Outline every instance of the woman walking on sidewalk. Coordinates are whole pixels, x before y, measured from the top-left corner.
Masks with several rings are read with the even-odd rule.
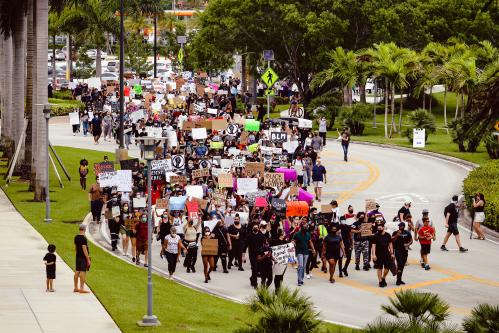
[[[168,263],[168,267],[169,277],[171,279],[176,269],[177,262],[181,249],[186,250],[182,243],[181,237],[177,234],[176,227],[172,226],[170,230],[170,234],[165,237],[164,244],[164,253],[166,257]]]
[[[481,228],[481,222],[482,224],[485,220],[485,214],[484,210],[485,202],[484,196],[483,194],[478,192],[473,199],[474,214],[473,223],[473,228],[477,234],[477,235],[476,239],[483,240],[485,240],[485,236]]]

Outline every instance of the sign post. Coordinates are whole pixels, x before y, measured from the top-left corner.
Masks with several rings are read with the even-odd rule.
[[[278,77],[276,73],[271,69],[270,65],[270,61],[274,61],[274,55],[273,50],[264,50],[263,53],[264,60],[268,62],[268,67],[264,74],[261,77],[267,86],[267,90],[270,90],[274,83],[277,81]],[[266,92],[267,100],[267,114],[268,120],[270,117],[270,93]]]
[[[179,69],[179,74],[183,72],[183,67],[184,49],[184,44],[186,43],[187,39],[187,37],[185,36],[177,36],[177,41],[180,45],[181,47],[178,53]]]

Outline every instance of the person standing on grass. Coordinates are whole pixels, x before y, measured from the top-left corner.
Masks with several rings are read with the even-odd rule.
[[[186,250],[179,235],[178,235],[176,231],[176,227],[172,226],[170,230],[170,234],[165,237],[164,244],[164,253],[166,257],[168,263],[168,267],[169,277],[171,279],[176,269],[177,260],[182,249]]]
[[[423,218],[423,222],[424,226],[418,230],[418,237],[421,247],[421,255],[423,256],[423,260],[422,267],[426,270],[430,270],[430,266],[428,263],[428,254],[430,253],[432,240],[435,241],[436,237],[435,229],[429,225],[429,218],[425,217],[427,218]]]
[[[91,263],[89,255],[88,241],[85,235],[86,228],[86,224],[80,224],[79,229],[79,234],[75,236],[74,241],[75,246],[76,258],[74,280],[74,292],[85,293],[90,293],[84,288],[85,284],[87,271],[89,270]],[[79,289],[78,286],[78,279],[79,281]]]
[[[441,250],[448,251],[446,244],[448,240],[452,234],[454,235],[460,252],[467,252],[468,250],[462,246],[459,233],[458,226],[458,212],[457,208],[458,196],[454,195],[450,204],[445,207],[444,211],[445,221],[445,225],[447,229],[447,232],[444,238],[443,244],[441,246]]]
[[[103,203],[103,190],[98,183],[98,176],[96,176],[96,182],[91,185],[89,192],[89,198],[91,211],[94,223],[100,223],[101,216]]]
[[[83,191],[87,190],[86,189],[86,178],[88,174],[88,162],[86,159],[82,159],[80,162],[79,170],[80,180],[80,185]]]
[[[56,277],[56,256],[54,253],[56,249],[56,245],[50,244],[47,249],[48,253],[44,256],[43,260],[45,264],[46,268],[46,291],[49,292],[56,292],[53,288],[53,281]]]
[[[481,193],[476,193],[475,197],[473,197],[474,216],[473,221],[473,227],[477,235],[476,239],[483,240],[485,240],[485,236],[481,228],[481,222],[482,224],[485,220],[485,215],[484,210],[485,202],[484,195]]]
[[[314,189],[316,196],[316,200],[321,201],[322,191],[322,189],[323,185],[327,183],[326,171],[325,167],[321,164],[321,160],[317,159],[315,164],[312,169],[312,180],[314,185]]]

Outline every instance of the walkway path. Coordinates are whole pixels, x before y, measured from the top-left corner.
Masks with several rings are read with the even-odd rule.
[[[73,271],[59,258],[57,262],[57,277],[54,284],[55,293],[46,293],[45,288],[45,269],[42,259],[46,253],[47,243],[43,238],[15,209],[3,191],[0,190],[0,233],[2,237],[0,244],[0,306],[0,331],[8,333],[69,333],[86,333],[90,332],[107,333],[117,333],[121,331],[93,294],[73,294]]]

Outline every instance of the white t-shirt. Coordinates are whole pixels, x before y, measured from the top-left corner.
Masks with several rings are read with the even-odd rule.
[[[303,176],[303,169],[304,165],[302,160],[295,160],[293,163],[293,168],[296,170],[297,176]]]
[[[180,240],[180,236],[176,234],[173,237],[172,234],[168,234],[165,238],[166,247],[166,251],[173,254],[178,254],[178,244]]]

